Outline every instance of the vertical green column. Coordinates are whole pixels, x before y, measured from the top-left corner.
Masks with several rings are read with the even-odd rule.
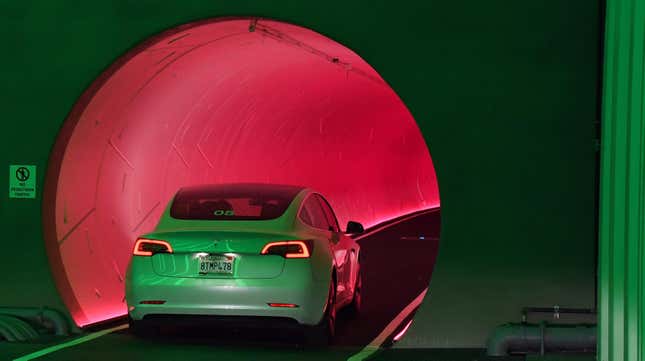
[[[601,163],[599,273],[599,346],[598,361],[645,361],[644,329],[645,321],[645,264],[645,120],[644,116],[645,22],[645,0],[607,0],[604,77],[602,146]]]

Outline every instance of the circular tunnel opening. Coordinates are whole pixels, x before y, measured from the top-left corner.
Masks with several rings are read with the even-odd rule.
[[[136,237],[153,229],[168,201],[181,186],[209,183],[252,182],[303,185],[320,191],[328,199],[341,224],[354,219],[372,229],[400,217],[439,207],[438,187],[430,154],[413,117],[400,99],[374,69],[350,49],[312,30],[281,22],[252,19],[208,20],[181,26],[158,35],[131,50],[109,68],[83,93],[65,122],[51,156],[45,190],[44,211],[45,240],[56,284],[76,324],[83,326],[126,314],[124,276]],[[422,271],[431,274],[437,245]],[[390,240],[403,243],[404,236]]]

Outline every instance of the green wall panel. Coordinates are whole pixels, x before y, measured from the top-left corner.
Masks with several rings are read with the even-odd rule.
[[[402,346],[481,347],[494,325],[518,319],[521,307],[526,305],[592,307],[594,297],[594,176],[596,171],[593,124],[597,117],[600,6],[596,0],[521,2],[494,0],[485,2],[411,1],[398,2],[333,0],[322,2],[286,1],[126,1],[91,2],[33,1],[0,3],[0,27],[3,37],[0,67],[3,120],[0,124],[1,164],[38,164],[38,183],[41,188],[50,151],[62,123],[80,93],[117,57],[148,37],[170,27],[202,18],[237,15],[261,16],[291,22],[320,32],[360,53],[391,85],[412,111],[431,149],[439,179],[442,199],[442,244],[428,297]],[[0,272],[3,282],[0,304],[63,307],[48,271],[48,265],[43,245],[40,212],[42,194],[39,189],[36,200],[13,200],[6,193],[0,204],[4,234],[0,259]],[[0,186],[7,190],[8,180],[0,176]]]
[[[634,0],[608,0],[607,5],[604,76],[601,182],[600,257],[599,299],[600,303],[599,361],[630,361],[645,360],[644,328],[645,290],[644,262],[645,252],[645,230],[644,226],[645,208],[645,104],[643,100],[645,93],[645,2]]]

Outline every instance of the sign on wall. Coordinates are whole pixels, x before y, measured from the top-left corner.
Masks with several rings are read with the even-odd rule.
[[[36,165],[9,165],[9,198],[35,198],[36,194]]]

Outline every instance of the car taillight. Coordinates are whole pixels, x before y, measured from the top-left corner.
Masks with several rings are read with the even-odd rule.
[[[296,304],[286,303],[269,303],[267,304],[271,307],[286,308],[296,308],[300,307]]]
[[[173,253],[171,245],[166,241],[146,239],[141,238],[136,241],[134,248],[133,254],[139,256],[151,256],[157,253]]]
[[[160,305],[167,303],[166,302],[165,300],[145,300],[138,303],[143,304]]]
[[[279,255],[286,258],[310,258],[310,247],[308,247],[305,241],[294,240],[292,241],[284,241],[272,242],[265,245],[262,250],[260,254],[271,255]]]

